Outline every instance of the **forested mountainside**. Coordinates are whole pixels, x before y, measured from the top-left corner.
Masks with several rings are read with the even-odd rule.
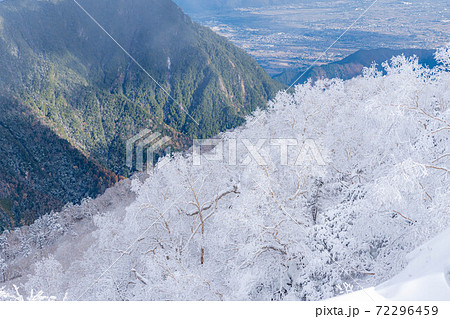
[[[36,220],[42,213],[47,213],[53,210],[60,210],[67,202],[79,203],[82,198],[95,196],[102,193],[118,181],[118,176],[102,167],[94,161],[88,158],[67,141],[61,138],[39,119],[24,105],[14,99],[0,96],[0,213],[0,232],[5,228],[10,229],[20,225],[29,224]]]
[[[179,154],[159,166],[151,176],[137,175],[120,183],[98,199],[67,207],[62,213],[46,215],[31,226],[0,236],[0,273],[5,289],[0,291],[0,298],[15,299],[14,283],[23,296],[42,291],[44,296],[74,300],[320,300],[354,290],[375,286],[395,276],[407,266],[409,253],[440,232],[450,227],[450,89],[450,47],[439,49],[436,55],[441,64],[433,69],[424,68],[414,58],[394,57],[381,73],[376,68],[364,69],[363,76],[347,81],[339,79],[317,81],[297,86],[294,92],[280,92],[266,111],[257,111],[243,126],[219,135],[216,144],[223,149],[223,158],[218,158],[221,148],[202,155]],[[439,288],[448,284],[440,276]],[[289,147],[283,153],[283,140]],[[439,247],[446,248],[441,237]]]
[[[304,83],[310,79],[314,81],[327,78],[329,79],[338,78],[346,80],[361,75],[363,68],[370,67],[373,63],[377,64],[377,69],[383,71],[382,63],[386,62],[395,56],[404,55],[407,57],[418,56],[420,64],[433,68],[437,63],[434,57],[434,50],[416,49],[396,49],[381,48],[369,50],[360,50],[339,61],[324,65],[313,67],[305,73],[305,70],[294,69],[285,71],[273,78],[287,85],[291,85],[294,81],[298,79],[298,83]]]
[[[243,123],[245,116],[259,107],[263,107],[281,86],[264,72],[250,56],[210,30],[194,23],[171,0],[114,0],[78,1],[142,66],[161,85],[163,90],[125,54],[87,15],[74,1],[64,0],[8,0],[0,2],[0,86],[3,96],[23,106],[25,115],[35,122],[39,119],[49,129],[107,170],[126,177],[131,172],[125,165],[125,141],[145,127],[171,137],[174,150],[185,149],[193,137],[209,137]],[[33,217],[47,211],[36,207],[59,208],[47,201],[46,197],[37,195],[46,192],[35,183],[35,194],[27,193],[29,197],[40,198],[39,203],[24,210],[25,202],[15,200],[23,194],[2,195],[0,209],[3,215],[13,212],[19,220],[30,221],[24,214],[33,209]],[[18,147],[11,147],[16,159],[29,165],[36,158],[25,156]],[[95,195],[84,178],[75,182],[81,184],[78,199],[87,194]],[[0,176],[7,184],[9,175],[18,181],[24,178],[24,172],[9,170],[9,174]],[[67,175],[78,176],[78,170],[64,167]],[[52,148],[48,147],[49,156],[41,160],[48,161],[53,157]],[[0,104],[0,112],[5,112],[9,102]],[[42,134],[40,144],[51,145]],[[65,184],[54,173],[54,183]],[[168,98],[165,89],[174,99]],[[76,200],[75,196],[70,195],[70,200]],[[20,117],[22,113],[18,112],[14,115]]]

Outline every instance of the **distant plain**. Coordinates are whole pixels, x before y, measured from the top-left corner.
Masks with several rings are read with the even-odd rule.
[[[353,24],[374,1],[356,1],[352,0],[330,1],[308,1],[289,5],[269,6],[257,8],[248,7],[204,12],[195,11],[187,13],[196,21],[211,28],[218,33],[225,36],[252,55],[269,74],[274,75],[290,68],[306,68],[318,58],[348,27]],[[394,49],[411,48],[433,49],[442,46],[449,41],[450,19],[450,11],[447,0],[400,1],[384,0],[374,4],[323,57],[319,59],[318,64],[334,62],[360,49],[371,49],[385,47]]]

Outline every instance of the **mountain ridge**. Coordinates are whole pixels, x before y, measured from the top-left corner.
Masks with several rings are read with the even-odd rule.
[[[418,56],[420,64],[433,68],[437,63],[434,57],[435,50],[423,49],[399,49],[380,48],[368,50],[366,49],[359,50],[352,54],[336,62],[318,66],[314,66],[308,70],[289,69],[284,72],[273,77],[275,79],[286,85],[291,85],[295,80],[297,84],[306,83],[310,78],[313,82],[319,79],[330,78],[338,78],[346,80],[361,75],[364,67],[369,67],[375,62],[378,70],[383,71],[381,64],[390,60],[393,56],[404,55],[407,57]]]

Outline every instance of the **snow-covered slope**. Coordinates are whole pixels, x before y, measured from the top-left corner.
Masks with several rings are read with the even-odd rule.
[[[180,154],[160,162],[157,170],[146,179],[135,178],[113,189],[104,197],[44,218],[26,231],[0,236],[0,268],[8,291],[15,282],[21,291],[40,291],[60,299],[117,300],[316,300],[333,297],[345,291],[377,286],[399,274],[407,265],[410,252],[450,226],[450,73],[443,70],[450,67],[450,49],[441,49],[437,56],[444,66],[433,70],[424,69],[413,59],[398,57],[385,66],[387,75],[383,76],[373,68],[366,70],[364,76],[349,81],[331,80],[298,86],[293,94],[281,91],[267,112],[256,112],[243,127],[220,135],[216,141],[217,147],[201,159],[191,154]],[[393,285],[409,275],[401,275],[376,290],[392,298],[408,298],[404,290],[398,290]],[[427,272],[430,282],[443,270],[436,265]],[[69,217],[75,211],[89,227],[78,228],[79,222]],[[404,273],[414,272],[414,263]]]
[[[377,287],[376,291],[387,299],[394,300],[419,300],[450,301],[450,228],[448,230],[414,251],[412,254],[408,255],[409,263],[405,269],[393,278],[385,283]]]
[[[391,279],[381,284],[374,288],[370,288],[336,298],[337,301],[368,301],[369,296],[375,300],[412,301],[450,301],[450,229],[447,230],[418,248],[407,256],[408,262],[408,266],[398,274]]]

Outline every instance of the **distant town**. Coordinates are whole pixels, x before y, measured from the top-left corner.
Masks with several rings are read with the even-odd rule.
[[[366,1],[341,0],[343,1],[303,1],[297,4],[256,8],[238,8],[211,13],[188,12],[194,20],[210,28],[229,39],[248,52],[272,75],[279,73],[286,69],[307,67],[317,59],[345,31],[354,23],[348,31],[317,63],[333,62],[361,49],[369,49],[387,47],[395,49],[408,48],[425,48],[430,49],[442,46],[449,41],[450,19],[450,11],[447,0],[426,0],[419,3],[413,2],[387,0],[375,3],[356,23],[355,22],[374,1]]]

